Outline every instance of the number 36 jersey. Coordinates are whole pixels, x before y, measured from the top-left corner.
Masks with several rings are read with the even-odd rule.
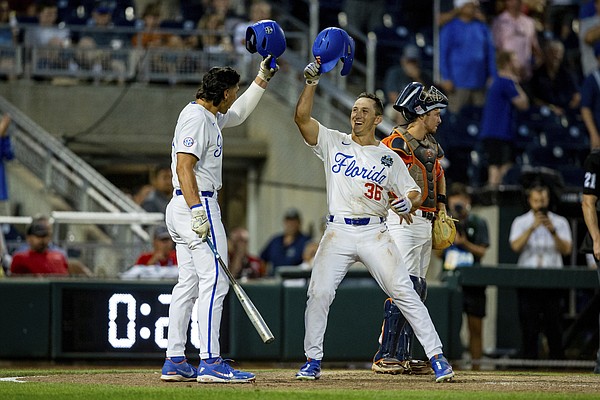
[[[362,146],[353,141],[351,135],[327,128],[319,123],[319,130],[317,144],[311,147],[315,153],[324,163],[328,196],[329,214],[347,217],[377,216],[386,218],[389,205],[390,191],[399,197],[404,196],[410,191],[422,192],[419,187],[410,175],[404,163],[399,156],[383,144]]]

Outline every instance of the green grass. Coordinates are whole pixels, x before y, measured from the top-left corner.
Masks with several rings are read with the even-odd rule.
[[[202,385],[194,383],[175,383],[156,386],[128,386],[111,384],[111,375],[122,373],[149,373],[155,370],[82,370],[46,369],[0,369],[0,377],[44,376],[66,374],[96,374],[98,383],[51,383],[29,382],[24,383],[0,382],[0,399],[63,399],[74,400],[78,399],[161,400],[181,399],[240,400],[328,400],[332,399],[365,400],[371,399],[375,400],[414,399],[424,400],[461,399],[471,400],[518,399],[537,400],[572,399],[579,400],[600,398],[600,376],[598,376],[598,393],[545,393],[539,391],[495,391],[484,384],[479,391],[460,391],[460,383],[435,385],[435,390],[385,390],[384,386],[378,390],[316,389],[312,382],[306,382],[307,389],[284,390],[261,386],[241,385]],[[515,379],[525,374],[516,372]],[[541,377],[547,374],[535,373]],[[569,374],[564,374],[567,382]],[[556,372],[547,375],[557,376]]]

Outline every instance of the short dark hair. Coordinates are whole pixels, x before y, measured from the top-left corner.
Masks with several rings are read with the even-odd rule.
[[[375,103],[375,109],[376,115],[383,115],[383,111],[384,109],[382,100],[376,95],[372,93],[365,92],[361,92],[357,97],[357,100],[361,98],[367,98],[373,100]]]
[[[449,197],[459,195],[463,196],[471,198],[470,197],[470,195],[468,186],[463,183],[459,182],[453,182],[449,187],[447,191],[447,197]]]
[[[214,106],[218,106],[224,98],[224,91],[237,85],[240,83],[240,76],[232,67],[213,67],[203,76],[200,88],[197,90],[196,99],[202,99],[206,101],[211,102]]]

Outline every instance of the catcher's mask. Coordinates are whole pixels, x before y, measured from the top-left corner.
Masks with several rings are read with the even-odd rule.
[[[273,56],[272,64],[275,63],[275,59],[283,54],[286,49],[286,41],[284,33],[281,27],[274,20],[261,20],[248,27],[246,31],[246,48],[250,53],[254,53],[258,52],[261,56],[266,57],[269,55]],[[274,69],[274,65],[270,66]]]
[[[405,87],[398,97],[393,107],[397,111],[401,112],[405,119],[409,122],[417,118],[417,116],[425,114],[435,109],[442,109],[448,107],[448,98],[440,91],[436,87],[432,86],[427,91],[420,82],[412,82]]]
[[[342,76],[348,75],[351,69],[353,61],[355,49],[355,44],[353,39],[349,36],[345,30],[335,27],[331,27],[323,30],[318,34],[314,41],[312,50],[314,57],[321,63],[319,73],[325,73],[333,69],[340,59],[344,64],[341,71]]]

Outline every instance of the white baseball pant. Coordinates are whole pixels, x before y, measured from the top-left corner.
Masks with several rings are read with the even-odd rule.
[[[323,343],[329,310],[335,296],[335,292],[351,265],[358,261],[362,262],[386,294],[391,297],[413,328],[426,353],[429,358],[442,352],[442,344],[427,310],[414,289],[406,268],[402,262],[399,251],[385,224],[354,226],[341,223],[328,223],[327,227],[316,254],[308,291],[308,297],[305,315],[305,334],[304,345],[305,353],[308,358],[320,360],[323,358]]]
[[[166,220],[167,226],[176,245],[179,272],[177,284],[174,286],[169,311],[169,319],[167,357],[185,356],[185,348],[188,328],[194,303],[198,299],[197,311],[199,332],[200,358],[204,359],[220,356],[219,333],[224,299],[229,289],[229,282],[227,276],[220,268],[217,260],[207,244],[202,242],[198,236],[191,228],[191,212],[183,197],[179,195],[172,198],[166,209]],[[224,228],[221,219],[221,212],[216,198],[201,197],[211,225],[211,238],[223,260],[227,265],[227,242]]]

